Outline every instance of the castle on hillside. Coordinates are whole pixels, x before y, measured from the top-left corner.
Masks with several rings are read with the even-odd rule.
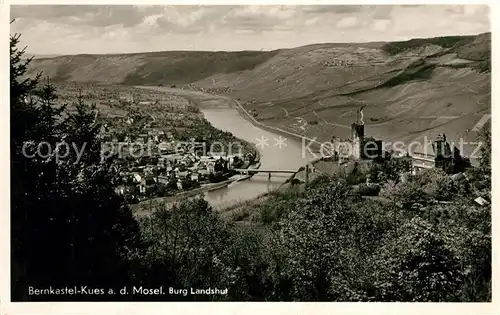
[[[459,149],[455,146],[451,147],[446,138],[445,134],[439,134],[434,141],[428,141],[424,144],[420,146],[413,152],[411,152],[412,158],[412,166],[414,174],[424,169],[439,168],[450,173],[461,171],[466,167],[470,166],[470,161],[462,157]]]
[[[445,134],[439,134],[434,141],[428,141],[418,147],[412,152],[408,152],[412,160],[412,173],[415,174],[423,169],[439,168],[449,173],[454,173],[459,172],[470,166],[470,161],[462,157],[459,149],[455,146],[451,146],[447,140]],[[377,140],[372,137],[365,137],[362,107],[357,112],[357,121],[351,124],[351,138],[352,150],[349,155],[357,160],[370,160],[379,157],[383,157],[383,145],[381,140]]]

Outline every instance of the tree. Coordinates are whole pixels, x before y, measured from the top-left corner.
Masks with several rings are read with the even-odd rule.
[[[348,185],[344,180],[330,182],[325,186],[317,188],[310,188],[302,199],[297,201],[296,207],[292,210],[279,222],[274,250],[276,254],[273,276],[275,299],[280,300],[321,301],[332,300],[360,300],[358,289],[349,283],[349,278],[360,265],[354,261],[359,260],[359,251],[353,245],[355,241],[350,230],[350,224],[355,216],[354,210],[348,204],[355,204],[359,198],[352,194]]]
[[[446,244],[441,234],[435,232],[430,224],[417,216],[400,227],[399,236],[385,241],[386,245],[381,247],[377,257],[377,279],[375,283],[377,290],[377,300],[390,301],[434,302],[447,301],[460,301],[459,289],[463,281],[463,274],[461,273],[459,261]]]
[[[155,208],[152,216],[141,219],[142,237],[148,245],[148,250],[140,260],[144,262],[141,275],[137,282],[151,287],[163,285],[167,282],[171,287],[186,288],[200,288],[217,287],[222,288],[228,286],[222,282],[225,268],[222,262],[224,249],[229,247],[230,231],[226,225],[211,208],[206,201],[200,198],[196,198],[171,205],[161,205]],[[152,299],[210,299],[210,296],[189,296],[185,297],[179,296],[157,296]]]
[[[379,183],[384,183],[390,181],[399,182],[401,174],[411,171],[411,159],[404,157],[400,158],[396,157],[392,157],[386,160],[385,160],[380,163],[374,163],[371,168],[369,174],[372,181]]]
[[[77,112],[69,112],[65,106],[57,106],[57,92],[47,79],[45,86],[39,87],[39,75],[34,78],[24,78],[31,59],[23,60],[24,50],[18,50],[19,34],[10,38],[11,75],[11,156],[12,296],[13,300],[37,299],[33,296],[28,296],[28,285],[37,287],[86,285],[110,288],[117,288],[129,283],[128,266],[128,257],[140,248],[137,225],[123,199],[113,192],[118,182],[117,173],[111,165],[111,161],[100,161],[100,140],[96,137],[100,127],[94,111],[83,104],[81,97],[74,106]],[[75,299],[73,295],[50,296],[51,299]],[[93,296],[85,297],[89,299],[108,299],[108,296]],[[36,154],[37,148],[45,148],[43,156]],[[74,152],[73,148],[77,148],[80,154]],[[48,299],[45,295],[38,299]]]
[[[480,152],[481,150],[481,155],[479,159],[480,167],[481,172],[490,179],[491,175],[491,131],[486,124],[481,130],[478,137],[481,145]]]

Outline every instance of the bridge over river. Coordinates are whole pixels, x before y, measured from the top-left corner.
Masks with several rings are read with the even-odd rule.
[[[246,174],[255,173],[271,173],[269,174],[275,173],[294,174],[298,172],[298,170],[289,170],[269,169],[262,169],[258,168],[260,169],[233,169],[234,171]]]

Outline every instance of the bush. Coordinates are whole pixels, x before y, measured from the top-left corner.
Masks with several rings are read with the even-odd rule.
[[[460,301],[460,289],[463,279],[459,261],[446,244],[442,236],[434,231],[433,226],[420,218],[416,217],[399,227],[398,237],[391,238],[387,243],[380,247],[380,251],[377,257],[377,269],[382,273],[377,273],[376,291],[381,301],[432,301],[436,302],[443,301]]]
[[[436,200],[443,201],[449,201],[453,200],[457,197],[464,196],[470,196],[471,192],[469,183],[465,180],[456,180],[456,181],[449,177],[445,177],[437,181],[437,188],[434,192],[433,196]]]
[[[369,172],[369,177],[372,182],[381,183],[385,183],[389,181],[393,181],[398,182],[400,181],[401,174],[409,172],[411,169],[411,158],[405,157],[400,158],[391,158],[387,160],[382,161],[373,165]]]
[[[362,196],[378,196],[378,195],[381,189],[379,184],[361,184],[358,189],[359,194]]]
[[[421,204],[425,205],[429,200],[429,196],[418,182],[414,181],[409,181],[406,183],[400,183],[394,186],[393,189],[388,197],[392,199],[399,204],[405,209],[410,210],[415,203]]]

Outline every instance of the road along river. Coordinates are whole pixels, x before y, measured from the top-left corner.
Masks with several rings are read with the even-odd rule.
[[[252,143],[258,144],[257,139],[263,139],[262,145],[256,145],[260,155],[261,169],[280,170],[293,170],[299,168],[314,158],[305,150],[308,154],[303,154],[302,143],[296,139],[286,138],[275,133],[261,129],[243,117],[234,102],[229,98],[188,90],[160,87],[141,87],[184,97],[199,106],[207,120],[215,127],[222,130],[231,132],[236,137]],[[205,199],[215,208],[230,206],[242,201],[253,199],[264,193],[277,188],[288,178],[291,174],[273,174],[269,180],[268,173],[259,173],[247,180],[232,183],[226,187],[204,193]]]

